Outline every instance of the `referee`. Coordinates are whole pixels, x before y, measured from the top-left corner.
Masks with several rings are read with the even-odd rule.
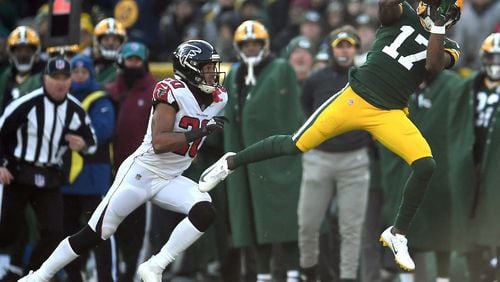
[[[59,187],[65,182],[61,168],[63,154],[69,149],[85,154],[93,154],[96,149],[96,138],[88,117],[76,98],[68,94],[71,85],[70,72],[70,63],[60,56],[49,60],[44,71],[42,87],[11,102],[6,108],[0,120],[0,247],[6,247],[13,243],[18,236],[20,227],[25,219],[24,211],[28,202],[33,206],[37,220],[37,226],[40,236],[39,241],[35,245],[27,269],[37,269],[63,237],[62,214],[62,198]]]

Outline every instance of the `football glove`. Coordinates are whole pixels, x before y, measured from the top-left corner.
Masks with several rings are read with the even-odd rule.
[[[213,118],[209,120],[207,124],[200,128],[185,132],[186,142],[190,143],[198,139],[211,134],[213,133],[220,132],[224,129],[224,123],[229,121],[226,117],[222,116],[214,116]]]
[[[224,129],[224,126],[225,122],[228,122],[228,119],[226,117],[222,116],[214,116],[213,118],[209,120],[209,121],[203,129],[203,130],[207,136],[213,133],[220,132]]]
[[[442,0],[438,8],[437,9],[437,18],[439,22],[444,24],[443,25],[447,28],[448,28],[452,26],[459,20],[461,15],[461,11],[460,7],[456,4],[456,0]]]

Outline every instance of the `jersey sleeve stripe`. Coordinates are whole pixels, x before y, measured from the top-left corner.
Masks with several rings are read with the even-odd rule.
[[[453,61],[451,65],[448,67],[451,67],[458,61],[460,54],[457,50],[453,49],[445,48],[444,50],[449,53],[452,57]]]

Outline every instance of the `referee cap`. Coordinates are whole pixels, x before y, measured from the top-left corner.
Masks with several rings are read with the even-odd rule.
[[[71,66],[69,61],[63,57],[59,56],[52,58],[47,62],[44,73],[50,76],[54,76],[57,74],[63,74],[69,77],[71,74]]]

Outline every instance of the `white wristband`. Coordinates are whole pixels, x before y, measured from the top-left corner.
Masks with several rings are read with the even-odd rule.
[[[433,25],[430,31],[430,33],[437,34],[439,34],[444,35],[446,31],[446,27],[444,26],[439,26]]]

